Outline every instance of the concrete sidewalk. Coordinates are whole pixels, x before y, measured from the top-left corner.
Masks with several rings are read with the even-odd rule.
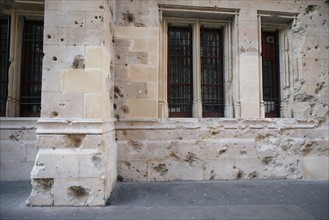
[[[328,200],[329,194],[329,186],[328,181],[288,180],[256,180],[242,181],[178,182],[134,183],[118,183],[113,192],[106,207],[28,207],[24,204],[31,190],[30,182],[1,182],[0,188],[1,192],[0,202],[1,219],[125,219],[329,219],[329,204]]]

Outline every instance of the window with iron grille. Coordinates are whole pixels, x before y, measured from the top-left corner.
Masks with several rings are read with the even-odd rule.
[[[41,93],[42,71],[43,47],[43,21],[28,21],[28,20],[24,22],[23,35],[22,58],[22,62],[21,91],[21,101],[20,106],[21,112],[21,116],[33,116],[35,117],[40,116],[41,102]]]
[[[265,109],[265,117],[280,117],[280,88],[279,81],[280,83],[279,74],[279,53],[278,32],[270,32],[262,31],[262,69],[263,77],[262,75],[263,81],[263,97]]]
[[[223,54],[222,29],[213,29],[201,28],[201,43],[200,41],[201,49],[201,81],[202,113],[203,117],[224,117],[224,99],[223,92],[224,94],[223,81]]]
[[[192,117],[192,94],[193,90],[192,77],[193,68],[192,59],[192,29],[189,27],[169,27],[168,32],[168,94],[169,116],[172,117]]]
[[[224,117],[224,111],[223,58],[223,37],[221,28],[210,28],[200,27],[199,35],[200,41],[193,45],[193,30],[191,26],[185,27],[174,27],[168,26],[168,60],[167,64],[168,82],[168,99],[169,117],[192,117],[193,100],[194,80],[193,74],[199,74],[201,79],[199,83],[201,87],[202,117]],[[196,62],[193,57],[193,47],[200,47],[200,53],[198,59],[200,59],[200,70],[193,71],[193,62]]]
[[[0,74],[0,116],[5,116],[6,114],[6,104],[8,93],[8,78],[9,58],[9,43],[10,39],[9,35],[10,33],[9,29],[10,25],[9,26],[10,22],[9,16],[7,19],[1,19],[0,22]]]

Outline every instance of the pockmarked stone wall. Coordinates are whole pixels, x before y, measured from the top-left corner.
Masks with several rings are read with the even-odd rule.
[[[116,182],[117,173],[116,166],[117,149],[115,140],[114,121],[112,117],[113,89],[114,50],[112,40],[112,33],[114,33],[114,17],[115,1],[59,1],[45,0],[44,56],[43,64],[42,101],[41,117],[37,123],[37,146],[39,150],[31,173],[32,191],[27,203],[31,206],[61,206],[65,205],[78,206],[96,206],[105,205]]]
[[[0,127],[0,181],[25,181],[30,179],[30,173],[34,164],[35,158],[38,151],[36,147],[36,119],[24,118],[1,118]]]
[[[118,151],[118,179],[122,181],[165,181],[188,180],[222,180],[245,179],[328,179],[328,158],[329,154],[328,143],[328,124],[314,119],[305,120],[285,119],[160,119],[151,121],[132,121],[118,122],[117,127]]]
[[[123,0],[117,2],[115,43],[116,47],[115,92],[114,110],[117,118],[116,135],[118,146],[118,179],[125,181],[153,181],[235,179],[271,179],[294,178],[328,179],[328,97],[329,27],[329,5],[328,1],[248,1],[186,1],[182,0],[172,1],[168,0],[134,1]],[[231,69],[230,82],[233,106],[232,114],[227,114],[221,119],[202,119],[198,118],[184,119],[169,119],[165,111],[166,105],[166,67],[163,62],[166,58],[165,27],[164,23],[168,16],[184,19],[206,19],[215,21],[219,16],[229,23],[231,37],[226,38],[225,44],[232,43]],[[264,29],[279,30],[280,56],[281,118],[265,119],[264,106],[262,95],[260,30]],[[227,16],[228,11],[235,11],[234,15]]]
[[[280,179],[285,178],[328,179],[328,140],[329,26],[329,2],[325,0],[299,1],[291,0],[281,1],[179,0],[107,0],[61,1],[45,0],[44,23],[44,48],[41,117],[36,121],[24,119],[1,118],[1,180],[20,180],[29,176],[24,170],[31,169],[33,158],[36,157],[31,174],[32,192],[26,203],[31,206],[104,206],[117,180],[126,181],[222,180],[231,179]],[[167,55],[166,27],[176,19],[197,22],[219,23],[223,29],[224,51],[225,114],[223,118],[201,118],[200,109],[193,109],[193,118],[168,118],[167,83],[166,67]],[[276,31],[279,37],[280,89],[280,118],[265,118],[262,81],[261,33],[262,29]],[[201,106],[201,100],[193,100],[195,106]],[[11,173],[16,167],[20,167],[16,173]],[[37,148],[32,148],[34,142]]]

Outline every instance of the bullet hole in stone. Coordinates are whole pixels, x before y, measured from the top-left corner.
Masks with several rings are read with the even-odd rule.
[[[77,20],[76,22],[75,20],[74,24],[78,24]]]
[[[82,55],[78,55],[74,57],[74,60],[72,64],[73,69],[85,69],[85,59]]]
[[[116,59],[120,59],[120,56],[119,55],[115,56],[118,58]]]
[[[130,168],[131,167],[131,163],[127,161],[124,162],[127,167]]]
[[[86,196],[88,194],[89,190],[81,186],[70,186],[68,189],[69,192],[67,193],[71,196],[73,196],[79,198]]]
[[[136,152],[140,152],[143,146],[144,145],[140,142],[133,140],[129,140],[127,144],[133,148],[132,150]]]
[[[105,7],[102,5],[100,5],[99,8],[102,9]]]
[[[83,27],[82,23],[80,26],[81,27]]]
[[[62,43],[64,40],[63,38],[60,39]]]
[[[242,178],[244,174],[243,171],[239,170],[236,175],[236,179],[241,179]]]
[[[319,47],[319,45],[317,45],[316,44],[315,49],[318,49]]]
[[[248,176],[248,178],[256,178],[258,176],[258,172],[255,171],[251,172]]]
[[[114,97],[116,98],[121,97],[122,99],[123,95],[124,94],[122,94],[120,89],[118,88],[120,87],[114,86],[114,94],[115,92]]]
[[[263,163],[267,165],[267,164],[273,160],[273,157],[271,156],[265,156],[262,160]]]
[[[64,136],[64,139],[66,143],[67,147],[72,147],[76,148],[81,146],[86,136],[85,134],[69,134]]]
[[[48,34],[47,37],[49,39],[53,38],[51,36],[51,35]]]
[[[73,45],[76,46],[76,44]]]
[[[120,115],[119,114],[115,114],[114,117],[118,120],[120,120]]]
[[[168,172],[168,168],[167,170],[166,164],[160,164],[157,166],[153,167],[154,171],[158,172],[160,176],[165,176]]]
[[[53,113],[52,111],[50,116],[51,118],[58,117],[59,113],[57,111],[53,111]]]
[[[211,135],[216,135],[220,132],[217,130],[213,131],[211,131]]]
[[[243,151],[240,151],[241,156],[242,155],[246,155],[247,154],[245,150],[241,150]]]
[[[113,109],[117,110],[117,105],[115,104],[113,104]]]
[[[119,182],[123,182],[124,178],[120,175],[117,176],[117,181]]]
[[[120,109],[123,113],[128,114],[130,111],[128,106],[124,105],[125,106],[121,106]]]
[[[52,59],[53,61],[57,61],[57,57],[55,55]]]
[[[190,165],[198,159],[194,153],[188,152],[187,156],[186,154],[185,162],[188,162]]]
[[[50,189],[53,185],[54,179],[52,178],[43,178],[41,179],[34,179],[34,182],[40,186],[44,189]]]
[[[135,170],[137,171],[135,172],[140,173],[140,170],[138,169]]]
[[[128,64],[125,64],[126,67]]]
[[[102,166],[102,162],[101,153],[96,153],[92,155],[91,159],[94,165],[97,169],[100,169]]]
[[[127,22],[130,23],[134,22],[135,18],[133,14],[128,11],[124,13],[122,13],[122,19]]]
[[[210,172],[211,176],[210,176],[209,180],[214,180],[215,178],[215,174],[214,170],[211,170]]]
[[[324,86],[325,82],[320,82],[322,83],[318,83],[316,84],[315,93],[317,94],[321,91]]]
[[[228,150],[226,149],[222,149],[221,151],[220,149],[218,153],[221,155],[223,154]]]

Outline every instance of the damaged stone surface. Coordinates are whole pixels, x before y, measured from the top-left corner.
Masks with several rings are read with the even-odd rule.
[[[328,90],[329,34],[328,21],[329,9],[328,2],[318,0],[312,1],[260,1],[254,5],[251,1],[153,0],[146,1],[118,0],[55,1],[45,0],[44,45],[41,116],[35,126],[36,118],[28,127],[22,118],[19,127],[15,119],[8,119],[4,125],[1,117],[1,173],[5,173],[9,180],[20,180],[9,172],[14,168],[25,167],[28,174],[36,157],[31,174],[32,192],[27,204],[31,206],[96,206],[105,204],[117,179],[121,181],[229,180],[234,179],[328,179],[328,116]],[[201,100],[193,100],[193,118],[180,119],[168,117],[167,64],[166,28],[173,20],[190,20],[197,22],[221,21],[219,25],[223,30],[224,54],[225,113],[223,118],[204,118],[196,106],[201,106]],[[262,92],[261,44],[259,36],[261,28],[278,31],[279,38],[280,94],[280,118],[265,118],[265,110]]]
[[[118,173],[124,181],[163,181],[186,180],[219,180],[242,179],[289,179],[312,178],[327,179],[329,170],[327,165],[329,153],[328,145],[328,124],[315,120],[274,119],[164,119],[149,121],[131,121],[119,122],[117,126],[118,152]],[[317,161],[317,166],[312,165],[312,161]]]
[[[114,46],[110,36],[114,34],[114,20],[112,10],[115,6],[115,1],[87,1],[79,2],[79,8],[75,7],[77,2],[54,2],[50,0],[45,2],[45,41],[43,67],[46,73],[56,74],[57,80],[53,81],[47,80],[43,81],[41,117],[38,122],[36,145],[39,149],[31,175],[33,189],[27,203],[31,206],[101,206],[105,205],[117,178],[116,163],[116,148],[113,113],[111,110],[113,105],[113,69]],[[51,180],[51,184],[45,188],[44,180]],[[64,19],[62,13],[68,14]]]

